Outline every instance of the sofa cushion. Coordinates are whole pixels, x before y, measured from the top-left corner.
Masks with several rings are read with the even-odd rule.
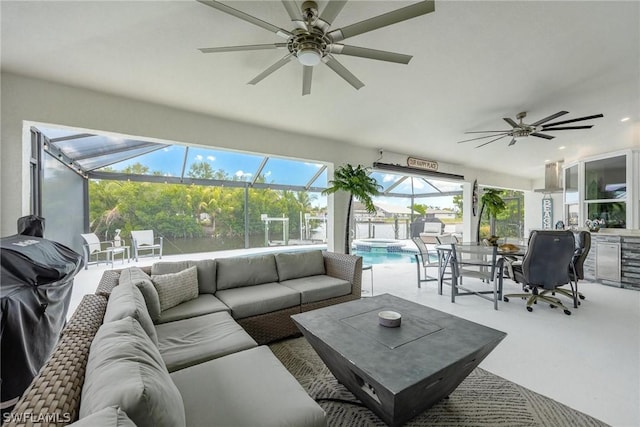
[[[132,267],[122,270],[119,279],[119,284],[129,284],[137,286],[140,290],[145,300],[149,314],[152,320],[155,321],[159,318],[161,311],[159,298],[156,290],[149,276],[144,271],[137,267]]]
[[[86,374],[81,396],[80,419],[109,406],[119,406],[138,427],[171,426],[185,426],[185,415],[182,397],[169,376],[158,349],[151,341],[138,322],[130,317],[120,320],[103,324],[97,333],[91,345],[86,368]]]
[[[106,323],[123,319],[129,316],[137,320],[154,344],[158,344],[156,331],[152,320],[148,313],[144,298],[138,287],[130,284],[120,284],[113,289],[108,301],[104,318],[103,323]]]
[[[178,272],[194,266],[197,268],[199,294],[207,293],[214,294],[216,290],[216,261],[212,259],[206,259],[204,260],[193,260],[169,262],[160,262],[154,263],[151,267],[151,275],[161,275]]]
[[[171,372],[236,352],[255,347],[258,345],[231,316],[228,312],[219,312],[163,324],[157,326],[159,349],[168,371]]]
[[[224,258],[217,259],[217,290],[222,290],[246,286],[251,286],[278,281],[278,274],[273,253],[268,255],[240,257]]]
[[[92,414],[86,417],[82,418],[70,425],[74,427],[94,427],[98,426],[103,427],[137,427],[126,414],[123,410],[116,406],[110,406]]]
[[[151,275],[151,279],[158,293],[161,311],[174,307],[183,302],[198,298],[198,285],[197,268],[194,266],[178,272],[161,275]]]
[[[315,276],[307,277],[297,279],[289,280],[280,283],[280,284],[291,288],[301,293],[301,303],[303,304],[315,302],[331,298],[347,295],[351,293],[351,285],[349,281],[344,280],[325,275],[319,275]]]
[[[290,253],[279,253],[275,255],[275,259],[280,283],[287,280],[316,275],[324,275],[325,271],[324,258],[320,250]]]
[[[186,421],[188,426],[257,426],[265,427],[278,426],[315,427],[326,427],[326,416],[324,411],[309,395],[266,346],[262,346],[233,354],[171,373],[171,377],[183,396],[186,410]]]
[[[300,305],[300,293],[288,287],[275,283],[270,283],[247,287],[243,287],[219,291],[215,294],[221,301],[231,309],[231,313],[234,319],[239,319],[271,312]]]
[[[223,311],[230,312],[230,309],[222,302],[212,294],[199,294],[197,298],[184,302],[176,306],[162,312],[159,318],[155,323],[157,324],[161,324],[203,315]]]

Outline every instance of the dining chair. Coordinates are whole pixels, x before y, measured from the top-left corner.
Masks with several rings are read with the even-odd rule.
[[[438,255],[431,253],[421,237],[413,237],[412,239],[419,251],[415,256],[417,269],[417,278],[418,288],[421,288],[421,283],[431,281],[438,280],[438,277],[429,276],[427,273],[427,268],[435,267],[436,268],[439,266]]]
[[[502,273],[503,261],[502,257],[498,257],[498,248],[495,246],[485,246],[480,243],[451,243],[451,249],[450,262],[452,274],[451,283],[451,301],[455,302],[455,296],[475,295],[494,302],[494,309],[498,310],[498,302],[502,295]],[[480,289],[472,289],[462,283],[462,277],[471,277],[483,281],[487,285],[491,285],[491,289],[484,290]]]

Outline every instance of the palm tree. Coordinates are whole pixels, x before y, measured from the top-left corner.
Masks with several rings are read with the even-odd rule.
[[[369,213],[375,213],[376,210],[371,197],[378,195],[381,187],[374,178],[370,177],[368,168],[364,168],[359,164],[355,169],[350,163],[337,168],[334,173],[334,179],[329,181],[332,186],[322,191],[323,195],[333,194],[339,191],[345,191],[349,193],[349,199],[345,232],[345,249],[344,253],[348,254],[350,251],[350,229],[352,205],[354,198],[361,202]]]
[[[484,212],[486,209],[490,224],[490,236],[494,236],[496,233],[496,217],[506,209],[506,204],[502,198],[503,190],[489,188],[485,188],[482,195],[481,200],[482,205],[478,219],[477,237],[477,241],[480,241],[480,223]]]

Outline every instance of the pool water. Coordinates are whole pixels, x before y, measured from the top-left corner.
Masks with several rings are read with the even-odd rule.
[[[366,251],[357,251],[357,250],[352,253],[363,257],[363,265],[370,264],[379,264],[402,263],[415,263],[415,253],[405,252],[393,252],[379,251],[381,252],[373,251],[372,252]]]

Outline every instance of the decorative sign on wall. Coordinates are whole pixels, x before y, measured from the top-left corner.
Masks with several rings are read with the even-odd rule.
[[[542,201],[542,229],[553,229],[553,200],[549,195],[545,195]]]
[[[432,171],[438,171],[438,163],[434,161],[420,159],[412,157],[408,157],[407,161],[407,165],[414,168]]]

